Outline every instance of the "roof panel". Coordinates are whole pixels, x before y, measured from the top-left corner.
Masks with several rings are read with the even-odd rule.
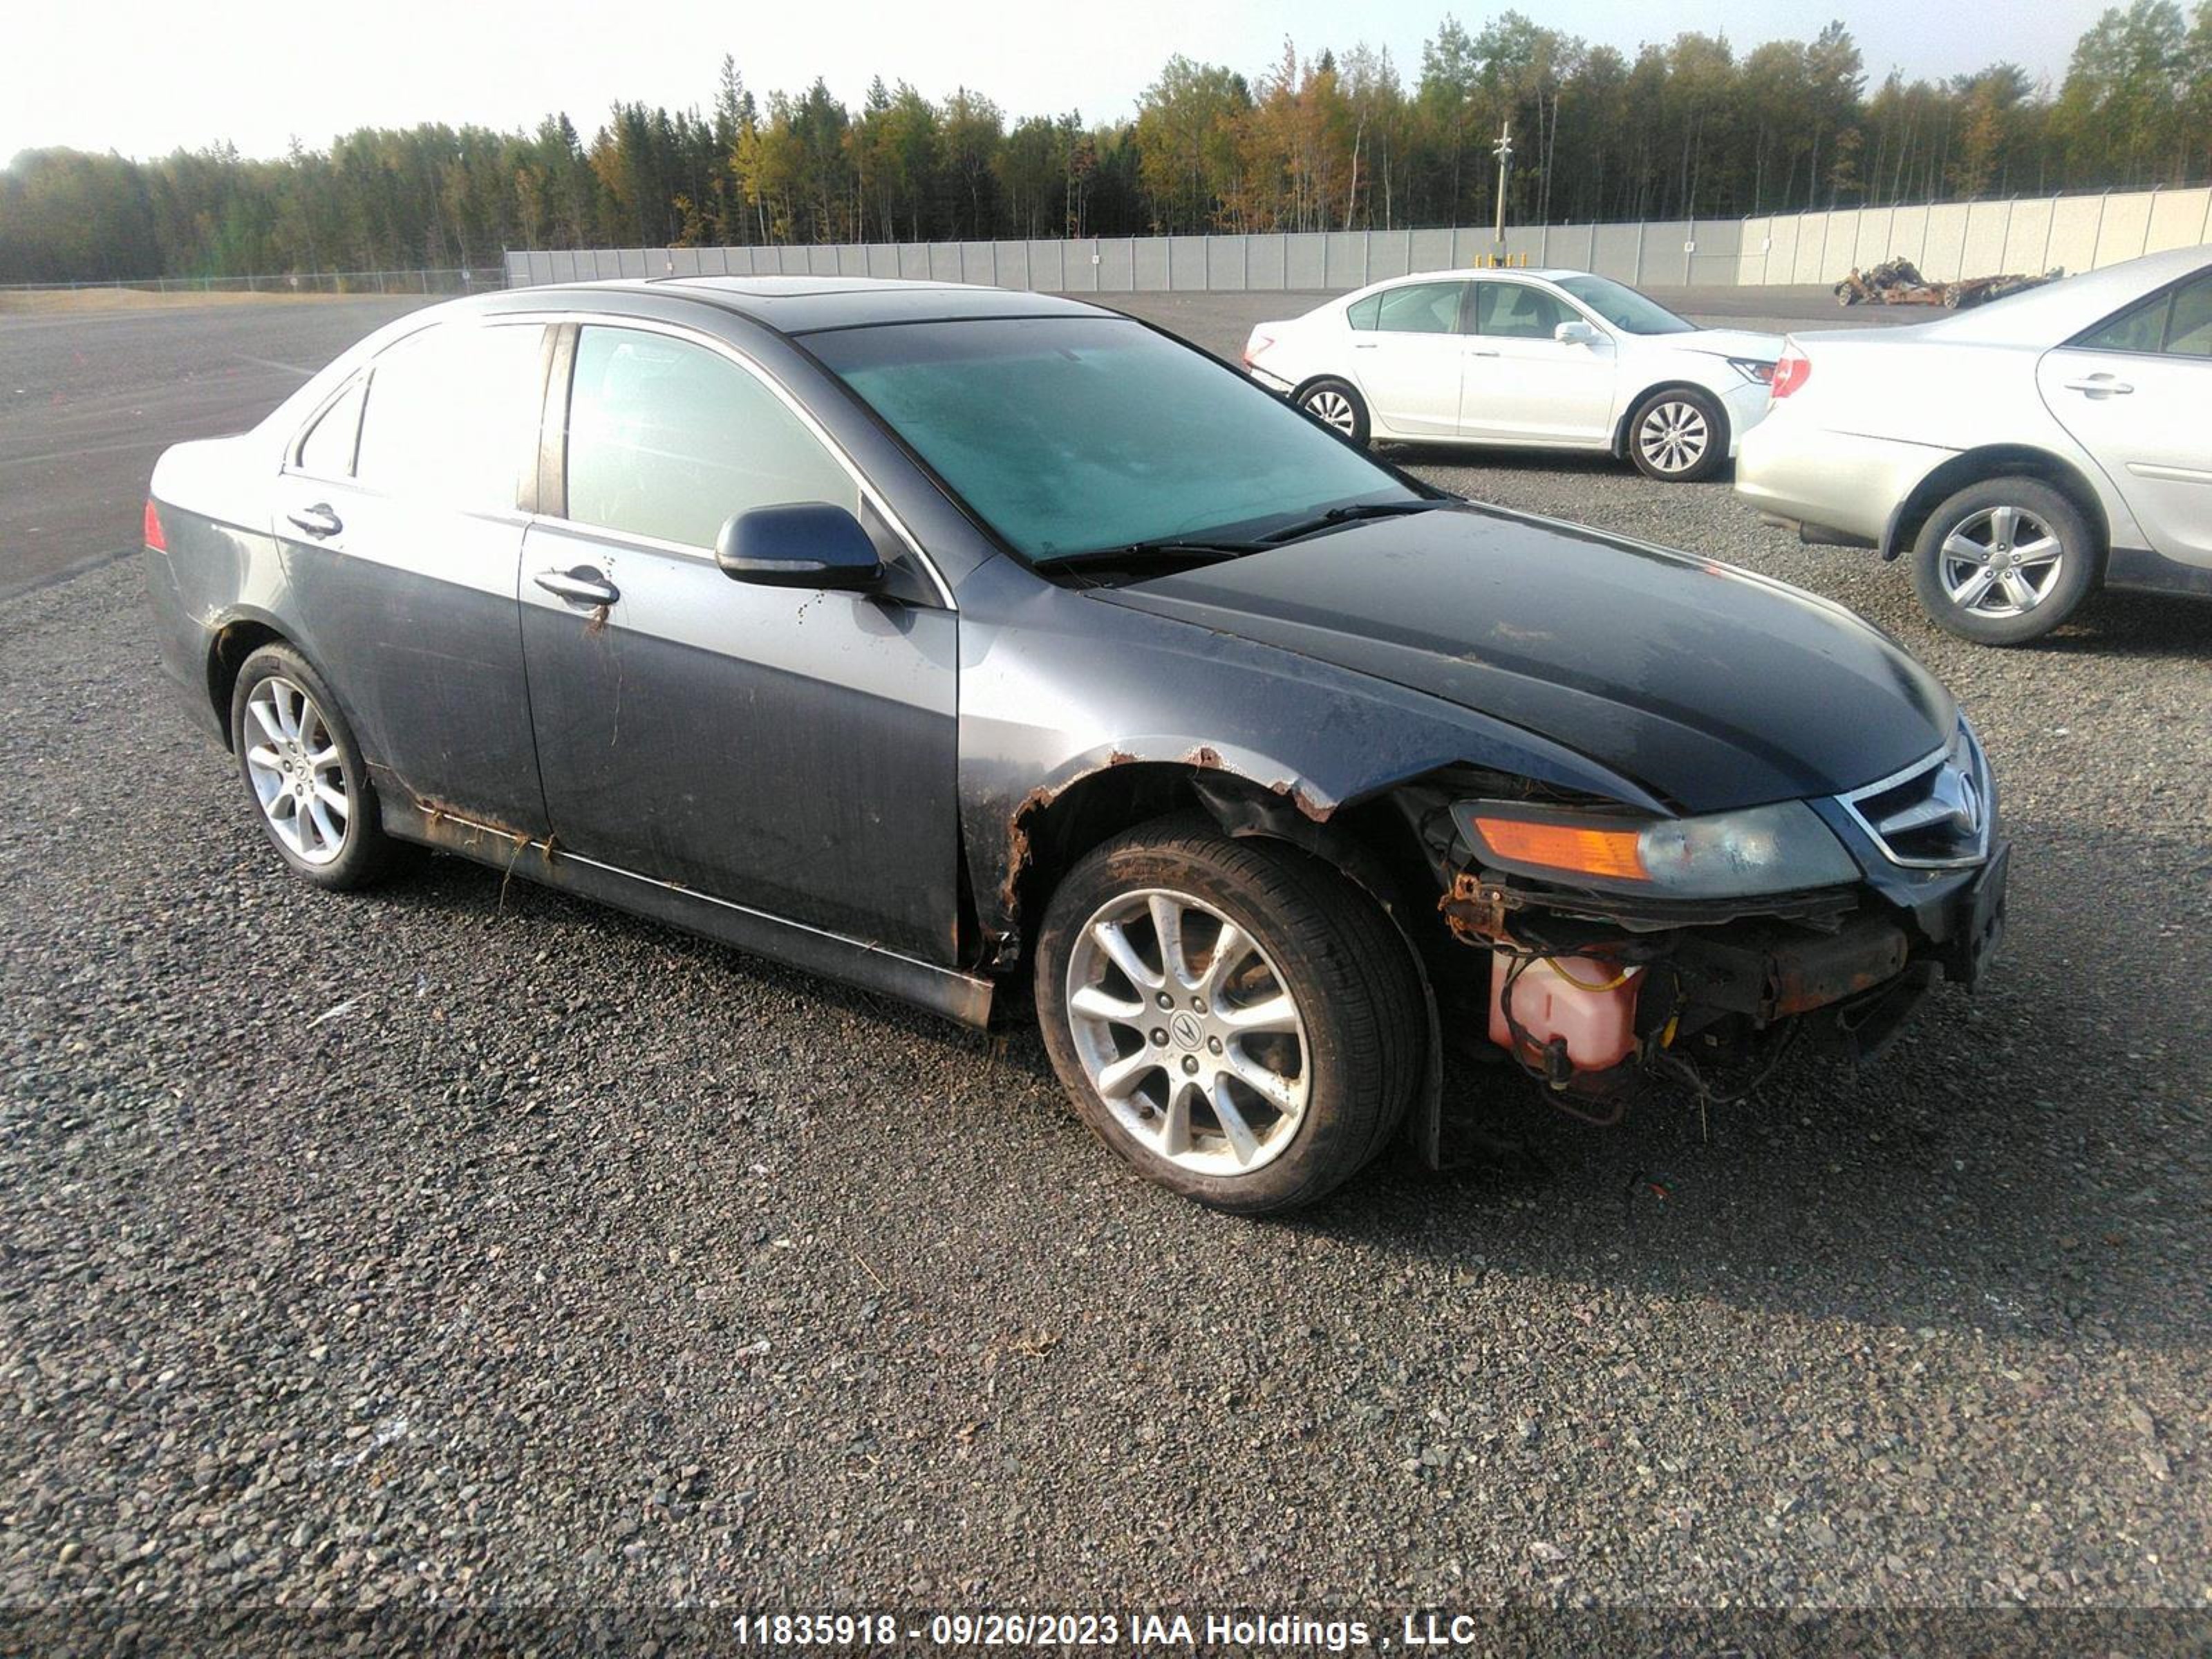
[[[738,312],[787,335],[878,324],[998,316],[1095,314],[1098,308],[1072,299],[1019,290],[917,280],[823,276],[702,276],[592,284],[600,288],[631,288],[661,295],[682,295]]]

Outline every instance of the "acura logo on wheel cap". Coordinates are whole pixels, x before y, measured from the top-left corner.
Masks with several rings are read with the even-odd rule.
[[[1200,1047],[1202,1040],[1202,1028],[1198,1019],[1191,1013],[1182,1012],[1177,1014],[1170,1023],[1170,1028],[1176,1043],[1183,1049],[1194,1050]]]

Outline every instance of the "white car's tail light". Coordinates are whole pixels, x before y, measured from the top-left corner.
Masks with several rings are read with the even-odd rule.
[[[1249,366],[1275,343],[1273,337],[1255,331],[1249,337],[1243,353],[1243,361]]]
[[[1809,378],[1810,361],[1793,348],[1787,349],[1775,366],[1771,381],[1771,400],[1778,401],[1790,395],[1803,386]]]

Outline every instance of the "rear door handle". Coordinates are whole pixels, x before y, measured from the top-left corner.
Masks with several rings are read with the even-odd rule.
[[[343,530],[343,522],[327,503],[318,503],[288,514],[289,521],[304,532],[319,538],[325,538],[337,534]]]
[[[620,599],[619,590],[599,569],[580,566],[568,571],[555,569],[540,572],[533,578],[538,586],[567,600],[592,605],[611,605]]]
[[[1376,349],[1379,343],[1370,342],[1354,342],[1353,349],[1363,350],[1372,350]]]
[[[1498,349],[1470,349],[1468,356],[1480,357],[1498,357],[1501,354]]]
[[[2120,381],[2108,374],[2095,374],[2082,380],[2073,380],[2063,383],[2066,389],[2093,396],[2131,394],[2134,390],[2132,385]]]

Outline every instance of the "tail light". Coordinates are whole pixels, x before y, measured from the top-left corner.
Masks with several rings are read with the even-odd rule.
[[[167,552],[166,539],[155,501],[149,496],[145,502],[143,519],[143,544],[151,550]]]
[[[1771,382],[1771,399],[1778,401],[1802,387],[1809,378],[1810,361],[1791,347],[1786,350],[1775,366]]]
[[[1273,337],[1255,331],[1249,337],[1242,355],[1245,364],[1249,365],[1274,343]]]

